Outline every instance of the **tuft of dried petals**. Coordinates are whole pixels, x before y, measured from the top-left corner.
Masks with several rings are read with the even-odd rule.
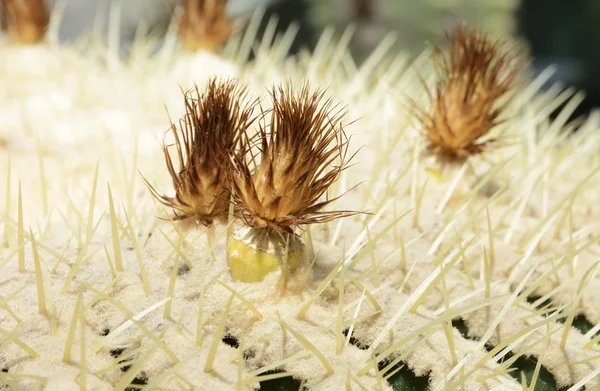
[[[413,113],[420,123],[427,142],[428,151],[446,161],[463,161],[470,156],[481,153],[488,145],[497,140],[492,137],[482,141],[482,136],[487,135],[490,130],[505,120],[500,118],[507,104],[499,104],[500,100],[516,87],[515,78],[525,65],[514,48],[504,51],[505,39],[492,40],[471,29],[463,29],[460,24],[455,24],[453,37],[449,41],[449,47],[447,53],[438,48],[434,49],[433,60],[437,81],[433,92],[426,88],[430,106],[429,112],[413,102],[412,107]]]
[[[324,101],[324,90],[311,93],[307,82],[297,93],[289,83],[285,86],[274,87],[270,93],[274,107],[267,112],[263,111],[263,120],[270,113],[270,124],[261,123],[255,136],[242,139],[241,154],[234,156],[232,184],[234,201],[239,213],[248,226],[255,228],[267,228],[280,233],[293,233],[295,226],[325,222],[358,213],[350,211],[321,211],[337,198],[319,201],[355,155],[348,157],[348,140],[342,126],[343,112],[336,109],[331,98]]]
[[[226,14],[226,9],[227,0],[182,0],[183,13],[179,25],[179,35],[185,49],[191,51],[196,51],[202,49],[212,51],[224,44],[229,38],[233,31],[233,26]]]
[[[161,195],[146,181],[153,196],[163,204],[176,210],[174,220],[193,218],[199,223],[210,225],[215,218],[226,216],[229,204],[230,190],[229,184],[231,155],[235,153],[240,138],[254,122],[252,115],[254,105],[246,102],[246,86],[240,87],[235,80],[221,81],[216,78],[211,78],[203,92],[199,91],[198,86],[184,93],[185,115],[179,122],[179,128],[171,122],[170,130],[174,138],[176,151],[175,158],[179,164],[179,170],[175,169],[174,158],[168,148],[174,146],[163,143],[163,150],[168,170],[172,178],[176,194],[174,198]]]
[[[10,41],[22,44],[34,44],[43,40],[49,20],[49,14],[45,6],[44,0],[1,0],[0,5],[2,30],[5,31]]]

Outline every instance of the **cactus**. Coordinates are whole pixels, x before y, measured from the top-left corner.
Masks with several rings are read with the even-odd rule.
[[[221,53],[179,51],[174,29],[157,55],[149,57],[141,40],[127,61],[106,62],[108,49],[41,45],[33,47],[5,46],[0,52],[3,87],[0,91],[0,177],[2,184],[0,234],[0,387],[17,390],[254,389],[290,377],[310,389],[400,389],[408,374],[431,389],[504,390],[539,389],[551,378],[553,388],[597,389],[600,377],[599,326],[597,198],[600,136],[598,114],[572,123],[565,122],[582,97],[577,91],[539,90],[550,72],[527,81],[511,96],[497,98],[503,117],[483,134],[496,142],[440,168],[436,149],[428,148],[422,113],[430,113],[428,94],[439,79],[424,54],[413,63],[380,61],[379,53],[357,68],[336,41],[323,40],[317,54],[285,58],[290,37],[264,37],[273,46],[257,44],[253,62],[244,61],[253,41],[251,27],[244,36],[232,37]],[[307,80],[347,107],[343,127],[351,142],[346,144],[353,163],[339,172],[321,201],[344,195],[323,210],[365,211],[298,230],[307,260],[291,273],[279,268],[255,282],[235,281],[230,272],[226,254],[232,218],[213,219],[209,228],[191,218],[174,221],[170,202],[177,193],[160,142],[172,119],[185,118],[186,102],[181,92],[209,85],[215,77],[234,78],[247,85],[246,93],[268,103],[270,86],[288,82],[300,91]],[[552,123],[548,113],[565,101],[565,108]],[[186,215],[197,217],[202,208],[183,209]],[[235,200],[224,213],[235,215]],[[527,361],[532,376],[521,376]],[[157,190],[153,198],[143,178]],[[246,132],[260,131],[258,120]],[[580,332],[582,320],[592,327]]]

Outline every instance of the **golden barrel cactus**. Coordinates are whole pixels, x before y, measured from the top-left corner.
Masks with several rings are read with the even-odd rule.
[[[406,68],[403,58],[385,63],[377,53],[361,67],[353,65],[343,47],[325,40],[315,54],[284,58],[290,37],[258,45],[254,61],[240,64],[235,55],[249,52],[253,36],[234,37],[223,55],[199,51],[190,54],[169,43],[179,34],[174,30],[157,56],[148,56],[151,42],[142,39],[128,61],[106,61],[106,49],[51,46],[2,46],[0,72],[5,82],[0,90],[0,211],[0,384],[6,389],[51,390],[200,389],[255,390],[278,378],[296,379],[295,389],[393,389],[408,373],[433,390],[520,390],[551,382],[553,387],[598,389],[600,375],[598,246],[600,210],[597,206],[600,137],[597,113],[574,123],[565,122],[582,97],[572,91],[539,91],[550,73],[525,81],[502,109],[506,120],[495,128],[503,135],[494,146],[448,167],[440,181],[430,180],[423,128],[407,111],[407,95],[421,108],[428,109],[428,95],[415,73],[435,84],[436,76],[419,59]],[[362,149],[347,169],[335,158],[327,171],[337,173],[326,192],[309,180],[317,191],[307,198],[313,206],[344,194],[321,211],[367,211],[295,230],[302,242],[305,259],[293,273],[280,267],[253,282],[237,281],[227,261],[228,245],[244,205],[230,179],[221,185],[233,192],[223,219],[214,219],[211,228],[163,218],[165,206],[149,193],[141,176],[162,189],[172,182],[181,199],[166,199],[190,216],[213,215],[213,211],[185,205],[207,205],[177,188],[182,168],[195,172],[197,162],[215,162],[200,159],[213,142],[178,144],[196,157],[168,171],[159,141],[170,124],[163,107],[183,118],[188,100],[180,94],[197,86],[201,92],[216,78],[237,80],[269,110],[267,89],[289,80],[296,100],[277,101],[273,113],[313,97],[301,88],[307,80],[347,107],[346,119],[322,121],[322,126],[341,125],[353,143],[340,142],[347,157]],[[266,149],[259,144],[255,168],[269,180],[269,170],[260,169],[260,153],[275,162],[288,147],[271,151],[268,137]],[[229,104],[203,110],[198,117],[217,130],[210,113],[229,112]],[[245,211],[258,228],[273,217],[249,208]],[[246,130],[249,140],[263,140],[259,120]],[[260,177],[237,177],[237,187],[262,185]],[[312,172],[294,163],[299,185]],[[548,113],[566,101],[565,109],[551,122]],[[318,148],[297,159],[316,159],[322,151]],[[523,361],[533,370],[522,375]],[[200,109],[205,101],[192,94]],[[178,163],[177,146],[169,147]]]

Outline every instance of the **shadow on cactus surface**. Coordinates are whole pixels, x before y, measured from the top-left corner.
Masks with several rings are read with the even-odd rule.
[[[524,376],[527,386],[532,386],[532,379],[536,378],[536,384],[532,391],[566,391],[568,387],[558,388],[552,375],[543,366],[536,375],[536,370],[537,360],[529,358],[520,357],[513,363],[512,367],[514,370],[511,374],[515,379],[521,382]],[[409,369],[403,364],[398,365],[399,370],[387,380],[394,391],[421,391],[429,389],[429,379],[426,375],[418,377]],[[301,382],[291,378],[275,379],[261,383],[260,390],[269,391],[279,391],[298,390],[301,385]],[[573,325],[575,327],[583,333],[590,330],[593,326],[583,317],[577,317]],[[466,332],[464,322],[457,322],[454,326],[465,336]]]
[[[387,40],[359,67],[346,51],[347,36],[338,42],[325,33],[315,52],[287,56],[294,31],[274,38],[272,22],[261,40],[255,41],[258,14],[243,34],[233,35],[222,49],[191,51],[178,41],[178,30],[173,28],[156,54],[153,39],[141,36],[124,62],[113,39],[105,45],[97,36],[73,48],[56,44],[53,18],[45,42],[29,46],[0,42],[0,74],[7,82],[0,91],[0,180],[0,383],[8,389],[112,390],[147,389],[317,389],[450,390],[598,389],[600,369],[600,278],[600,209],[597,202],[600,185],[600,114],[567,123],[582,94],[558,88],[540,92],[551,71],[534,77],[514,73],[512,60],[501,62],[505,48],[465,28],[469,38],[455,50],[447,73],[431,67],[429,51],[413,61],[401,53],[387,53]],[[236,120],[234,99],[203,100],[202,94],[181,96],[196,85],[201,92],[215,80],[239,80],[263,117],[251,125]],[[309,87],[339,102],[347,115],[340,116]],[[505,84],[518,79],[525,82],[505,95]],[[252,273],[232,274],[247,260]],[[547,117],[559,105],[566,107],[553,121]],[[177,207],[187,219],[175,219],[170,207]],[[169,123],[183,125],[178,133]]]
[[[537,360],[530,358],[519,357],[512,365],[514,371],[510,373],[515,379],[521,382],[524,376],[527,385],[531,387],[532,383],[532,379],[536,378],[536,382],[535,387],[531,390],[538,391],[566,391],[569,387],[558,388],[552,375],[542,366],[536,375],[536,370]],[[427,376],[422,376],[418,377],[409,369],[403,364],[396,366],[400,369],[393,375],[388,380],[394,391],[420,391],[429,389],[429,380]],[[301,382],[291,378],[275,379],[261,383],[261,390],[270,391],[279,391],[298,390],[301,385]],[[572,325],[584,334],[594,326],[582,316],[577,316]],[[464,336],[468,336],[465,323],[459,320],[452,325]]]

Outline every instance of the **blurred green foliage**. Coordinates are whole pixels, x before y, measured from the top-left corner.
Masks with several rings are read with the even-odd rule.
[[[355,57],[360,61],[366,57],[388,32],[396,33],[395,49],[417,53],[422,51],[426,42],[437,45],[443,44],[445,35],[456,21],[465,22],[475,27],[480,27],[492,32],[513,34],[516,29],[514,14],[519,4],[519,0],[370,0],[361,2],[357,0],[309,0],[308,22],[314,30],[321,31],[326,25],[334,25],[340,33],[349,24],[356,25],[356,32],[351,48]]]

